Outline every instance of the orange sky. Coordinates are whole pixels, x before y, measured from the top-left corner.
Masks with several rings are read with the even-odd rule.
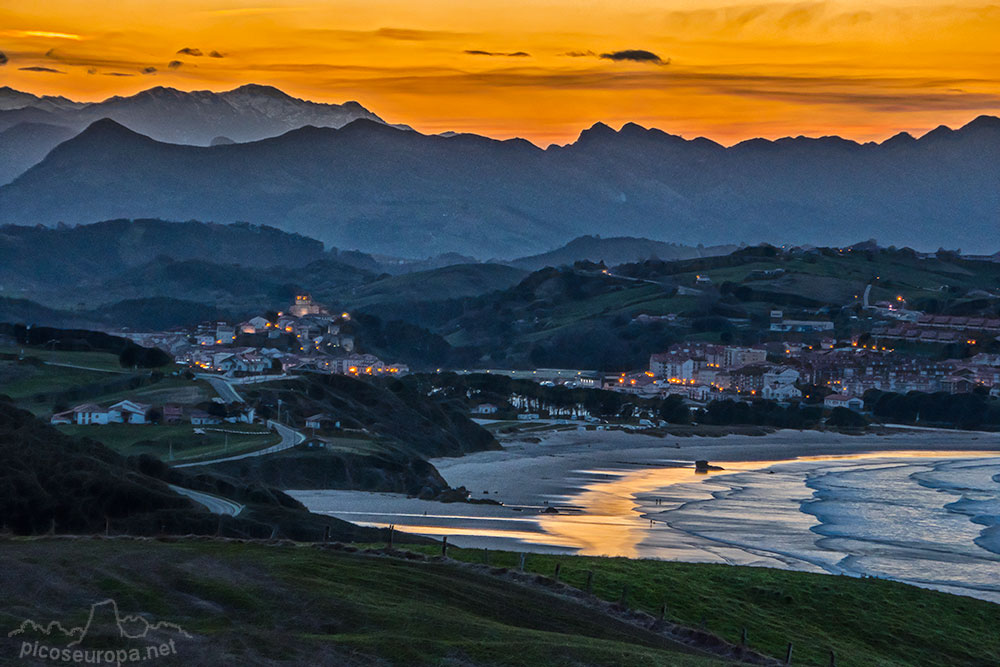
[[[1000,114],[1000,6],[976,2],[937,3],[924,0],[891,0],[878,4],[847,1],[731,4],[689,0],[478,0],[474,2],[391,0],[261,0],[257,3],[216,0],[174,0],[167,4],[135,0],[46,0],[42,2],[0,0],[0,48],[8,62],[0,67],[0,84],[31,92],[93,101],[158,85],[180,88],[223,90],[248,82],[272,84],[296,96],[335,103],[353,98],[391,122],[407,123],[424,132],[469,131],[500,137],[522,136],[541,144],[573,140],[581,129],[599,120],[617,126],[629,120],[688,136],[705,135],[727,144],[751,136],[840,134],[858,139],[882,139],[902,129],[918,134],[941,124],[960,125],[983,113]],[[661,62],[610,59],[601,55],[637,49],[658,55]]]

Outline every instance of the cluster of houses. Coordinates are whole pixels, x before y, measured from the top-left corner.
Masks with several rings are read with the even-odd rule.
[[[802,386],[811,385],[829,388],[834,394],[832,403],[861,396],[871,389],[902,393],[913,391],[929,392],[967,393],[978,387],[989,388],[994,395],[1000,395],[1000,355],[980,354],[970,359],[938,361],[902,355],[889,348],[855,342],[838,346],[834,341],[827,339],[814,345],[771,343],[750,347],[739,347],[697,342],[675,344],[665,352],[651,355],[648,370],[604,377],[602,385],[605,389],[649,397],[680,395],[697,402],[738,397],[756,397],[785,402],[802,398]]]
[[[104,407],[94,403],[86,403],[52,415],[49,422],[55,425],[96,425],[119,424],[151,424],[155,423],[170,424],[190,423],[194,425],[205,425],[220,424],[224,422],[237,423],[253,423],[256,411],[251,407],[246,407],[237,415],[223,418],[204,411],[175,404],[165,404],[157,408],[152,405],[126,399]]]
[[[406,374],[407,365],[386,363],[373,355],[358,353],[355,348],[355,337],[348,330],[350,313],[330,313],[307,294],[297,295],[287,311],[273,314],[270,318],[259,316],[235,325],[224,322],[205,323],[190,331],[184,330],[156,333],[125,334],[140,345],[159,347],[171,353],[178,362],[200,371],[221,373],[231,377],[241,377],[284,372],[313,372],[354,375]]]
[[[1000,318],[931,315],[918,313],[912,321],[900,322],[881,322],[873,329],[872,334],[876,339],[893,343],[902,341],[937,344],[953,343],[974,345],[983,337],[996,337],[1000,332]]]
[[[800,371],[789,365],[768,363],[769,350],[764,346],[743,347],[694,342],[675,344],[665,352],[651,355],[648,370],[605,379],[605,388],[639,395],[652,396],[681,395],[699,402],[720,398],[721,394],[738,395],[742,394],[783,401],[799,398],[803,395],[796,385],[801,380]]]

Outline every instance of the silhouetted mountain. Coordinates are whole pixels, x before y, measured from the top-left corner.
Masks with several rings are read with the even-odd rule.
[[[38,96],[5,86],[0,88],[0,111],[14,110],[29,107],[44,110],[60,110],[84,107],[87,103],[76,102],[60,96]]]
[[[302,126],[339,127],[359,118],[381,121],[378,117],[356,102],[325,104],[294,98],[273,87],[250,84],[226,92],[198,91],[186,92],[166,87],[155,87],[127,97],[117,96],[95,103],[76,103],[64,98],[38,97],[10,89],[0,89],[0,130],[19,122],[31,121],[58,124],[78,131],[100,118],[111,118],[135,131],[164,142],[205,145],[221,135],[238,142],[256,140],[277,135]],[[45,112],[44,119],[39,118],[38,111]]]
[[[232,264],[250,267],[281,266],[294,269],[325,258],[323,245],[318,241],[271,228],[246,224],[220,225],[193,222],[174,223],[157,220],[112,220],[73,228],[0,227],[0,288],[6,293],[21,291],[36,295],[47,289],[66,290],[75,287],[90,289],[103,286],[102,292],[115,287],[107,283],[125,272],[166,257],[168,262],[191,260],[207,260],[221,265]],[[150,287],[146,283],[130,281],[121,288]],[[232,282],[232,275],[223,279],[226,285]],[[87,300],[92,303],[102,299],[93,297]],[[205,285],[206,290],[216,285]]]
[[[161,216],[175,219],[244,220],[272,224],[335,244],[393,256],[431,256],[449,252],[506,259],[545,251],[581,234],[614,234],[664,239],[691,245],[748,242],[843,244],[861,238],[927,249],[957,246],[972,252],[995,251],[1000,204],[1000,121],[984,116],[958,130],[938,129],[912,142],[900,137],[880,144],[860,144],[835,137],[747,141],[728,149],[705,139],[688,140],[628,123],[619,132],[599,123],[570,145],[542,150],[523,140],[498,141],[473,135],[428,136],[358,119],[341,129],[306,127],[263,141],[206,148],[162,144],[104,119],[58,147],[15,182],[0,189],[0,221],[26,224],[88,221],[111,217]]]
[[[684,259],[728,254],[739,248],[735,245],[705,246],[693,247],[632,237],[618,237],[602,238],[598,236],[582,236],[571,241],[565,245],[549,252],[509,261],[508,265],[529,271],[535,271],[545,267],[570,266],[579,261],[603,262],[608,266],[653,259],[667,260]]]
[[[64,134],[57,142],[39,134],[36,141],[24,143],[35,135],[22,137],[22,157],[14,161],[8,159],[0,140],[0,184],[6,183],[40,160],[56,144],[77,133],[96,120],[109,117],[138,132],[164,142],[198,145],[251,141],[274,136],[302,126],[340,127],[360,117],[381,122],[379,118],[356,102],[340,104],[323,104],[295,98],[271,86],[246,85],[226,92],[197,91],[186,92],[164,87],[152,88],[129,97],[116,96],[98,103],[79,103],[60,97],[40,97],[5,87],[0,89],[0,133],[24,124],[59,126]]]
[[[53,148],[73,136],[75,132],[63,126],[42,123],[24,122],[0,132],[0,184],[6,184],[42,159]]]

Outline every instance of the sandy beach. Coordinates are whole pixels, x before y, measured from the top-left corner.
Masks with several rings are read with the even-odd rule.
[[[981,512],[993,511],[993,477],[980,475],[980,495],[948,495],[948,481],[936,486],[934,475],[971,474],[973,463],[986,462],[1000,472],[1000,436],[986,433],[900,430],[888,435],[853,436],[811,431],[780,431],[763,436],[659,437],[621,431],[573,431],[540,432],[535,439],[512,437],[503,441],[504,450],[432,461],[451,485],[468,487],[474,498],[488,498],[504,504],[436,503],[397,495],[342,491],[289,491],[312,510],[371,525],[396,525],[399,529],[434,536],[447,535],[454,545],[499,549],[557,551],[590,555],[644,557],[776,567],[851,575],[883,576],[1000,601],[1000,585],[993,591],[992,574],[1000,564],[1000,554],[987,549],[982,527],[957,505],[971,501],[986,503]],[[908,526],[909,533],[885,536],[883,524]],[[721,469],[697,473],[692,462],[705,459]],[[886,515],[886,511],[900,512],[896,498],[907,499],[909,516]],[[886,495],[858,500],[858,489],[878,491]]]

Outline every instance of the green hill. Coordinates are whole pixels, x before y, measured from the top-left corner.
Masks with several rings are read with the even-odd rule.
[[[385,277],[352,290],[347,299],[348,306],[381,312],[372,306],[396,305],[425,301],[437,301],[477,296],[508,288],[518,283],[528,275],[524,270],[500,264],[487,263],[483,264],[461,264],[389,277]]]

